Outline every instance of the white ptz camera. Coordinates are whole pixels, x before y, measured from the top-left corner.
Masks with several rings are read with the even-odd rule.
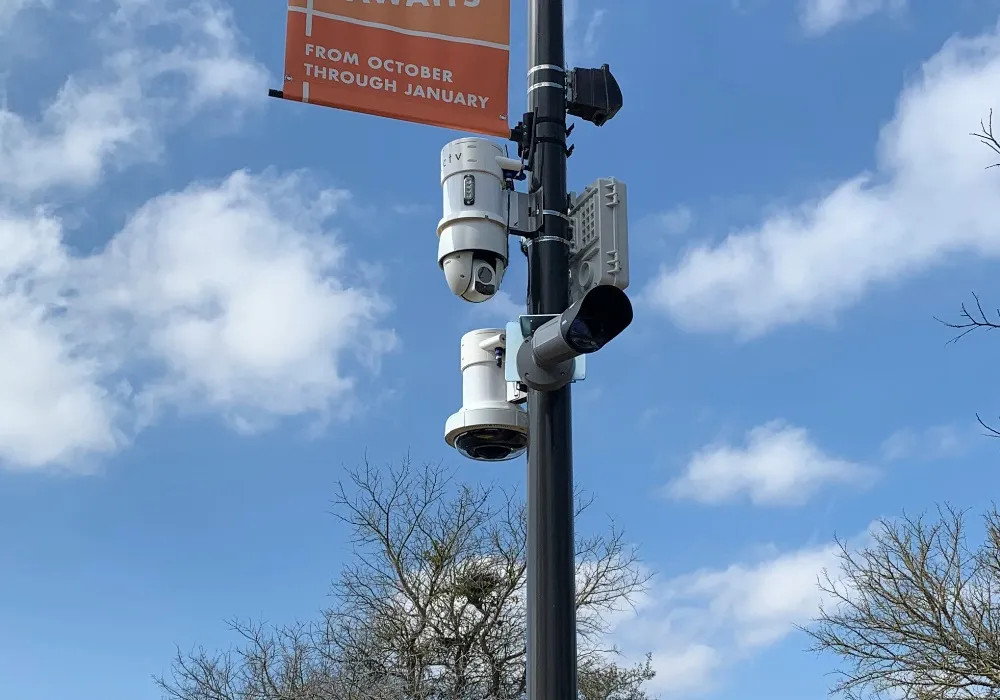
[[[508,262],[508,197],[504,190],[504,171],[519,171],[522,167],[521,162],[505,157],[500,146],[481,138],[464,138],[449,143],[442,151],[441,176],[443,192],[443,217],[438,226],[438,260],[452,292],[469,302],[478,303],[490,300],[499,290]]]
[[[526,411],[509,401],[509,387],[505,378],[506,340],[504,331],[497,329],[480,329],[465,334],[461,341],[461,366],[463,382],[463,404],[461,409],[447,420],[445,428],[445,441],[466,457],[478,461],[504,461],[516,458],[526,451],[528,439],[528,417]]]

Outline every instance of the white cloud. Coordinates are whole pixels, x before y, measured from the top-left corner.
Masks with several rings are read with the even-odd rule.
[[[9,26],[17,14],[28,7],[35,5],[43,6],[48,5],[48,0],[0,0],[0,33],[3,33]]]
[[[888,461],[917,460],[935,460],[958,456],[967,448],[969,436],[963,435],[954,426],[944,425],[920,430],[907,428],[897,431],[882,443],[882,457]]]
[[[599,34],[602,28],[607,14],[607,10],[601,9],[596,9],[591,14],[584,33],[583,45],[586,56],[591,56],[599,47],[600,36]]]
[[[588,7],[585,11],[581,4],[581,0],[567,0],[564,7],[564,19],[566,42],[566,62],[568,67],[575,67],[580,63],[593,59],[599,48],[601,37],[600,33],[607,15],[607,9]]]
[[[838,548],[834,545],[824,545],[787,553],[750,565],[738,564],[719,570],[705,570],[656,585],[630,618],[622,620],[611,636],[628,658],[636,659],[650,651],[657,675],[650,684],[650,690],[665,697],[699,695],[716,689],[723,681],[725,667],[749,658],[782,641],[795,631],[795,626],[806,623],[814,617],[823,598],[817,584],[820,573],[830,569],[835,578]]]
[[[501,329],[509,322],[515,321],[522,315],[526,313],[526,305],[516,303],[507,291],[499,291],[492,300],[470,306],[468,310],[471,321],[475,323],[490,324]]]
[[[754,566],[734,565],[722,571],[701,572],[676,583],[679,599],[686,601],[701,601],[718,624],[729,626],[730,641],[738,648],[745,650],[773,645],[794,631],[794,625],[809,620],[817,611],[823,597],[818,587],[818,577],[824,569],[834,567],[838,550],[834,544],[786,554]]]
[[[899,12],[906,8],[908,0],[802,0],[800,7],[800,21],[803,29],[807,34],[814,35],[823,34],[842,24],[858,21],[880,12]]]
[[[11,111],[0,110],[0,155],[6,167],[0,170],[0,184],[8,196],[14,193],[29,195],[57,185],[86,186],[95,184],[102,174],[107,160],[127,147],[132,147],[136,155],[144,145],[153,146],[148,124],[131,108],[141,99],[138,85],[127,82],[82,88],[77,80],[70,79],[46,112],[40,125],[34,125]]]
[[[218,186],[197,186],[180,193],[163,196],[141,208],[103,254],[88,262],[93,268],[84,291],[100,312],[120,317],[141,343],[140,347],[165,370],[162,380],[148,390],[157,399],[214,407],[246,427],[258,418],[329,410],[331,399],[347,396],[354,384],[338,362],[347,353],[365,362],[393,348],[395,339],[377,326],[386,304],[365,288],[345,285],[344,248],[324,230],[324,223],[337,212],[346,192],[317,190],[301,176],[253,176],[240,171]]]
[[[4,389],[0,402],[0,464],[13,469],[25,469],[76,462],[91,454],[111,452],[119,446],[121,440],[114,426],[116,404],[99,382],[93,363],[73,356],[72,348],[56,327],[46,321],[43,311],[18,298],[9,296],[0,299],[0,321],[4,328],[4,339],[0,349],[0,384]]]
[[[96,30],[87,23],[97,4],[73,7],[82,32],[104,55],[97,67],[72,74],[37,121],[0,108],[0,312],[0,324],[5,330],[0,360],[0,469],[89,468],[93,458],[119,449],[164,410],[216,412],[238,430],[259,430],[286,416],[306,415],[327,421],[357,408],[356,380],[394,346],[395,336],[381,325],[387,305],[365,280],[344,264],[345,250],[331,226],[348,193],[320,188],[305,175],[235,173],[221,182],[194,185],[149,200],[98,253],[75,254],[66,242],[71,232],[57,214],[64,187],[93,188],[109,170],[158,155],[166,133],[198,117],[223,117],[228,124],[246,106],[263,98],[267,75],[244,51],[229,8],[213,0],[116,0],[117,11]],[[9,19],[16,7],[0,4]]]
[[[651,653],[651,663],[656,674],[646,687],[650,691],[667,695],[684,694],[704,694],[711,690],[717,681],[713,677],[722,663],[719,651],[713,647],[697,643],[694,643]]]
[[[697,452],[688,464],[684,474],[669,485],[666,492],[675,499],[689,499],[704,503],[715,504],[732,501],[745,496],[757,505],[802,505],[829,483],[862,483],[872,475],[865,467],[829,456],[810,441],[807,430],[777,422],[772,422],[749,430],[743,446],[714,445]]]
[[[70,262],[62,246],[60,222],[40,213],[23,217],[0,211],[0,326],[4,329],[0,352],[0,465],[19,468],[30,468],[77,459],[88,454],[112,451],[120,442],[114,427],[115,405],[99,382],[101,367],[91,359],[79,355],[66,327],[53,319],[60,310],[60,296],[54,287],[57,279],[68,271]]]
[[[134,38],[142,38],[142,32],[164,26],[175,27],[181,38],[168,50],[138,55],[144,64],[141,69],[147,82],[155,83],[167,77],[180,77],[185,82],[172,93],[176,97],[183,96],[182,107],[190,111],[203,109],[206,105],[222,105],[238,109],[252,102],[260,102],[266,94],[268,76],[263,66],[244,51],[243,40],[237,28],[231,7],[216,0],[173,1],[139,0],[118,0],[117,26],[125,28],[127,35],[134,35],[127,42],[134,52],[137,46]]]
[[[229,10],[211,0],[182,4],[175,1],[148,7],[146,2],[121,0],[121,7],[111,27],[96,40],[106,54],[99,67],[71,76],[36,124],[7,109],[0,108],[0,184],[6,196],[34,196],[58,186],[87,187],[95,185],[109,166],[158,157],[163,134],[206,110],[220,107],[237,114],[245,105],[265,94],[266,73],[260,65],[240,51],[240,39]],[[170,29],[178,37],[171,48],[157,49],[147,30]]]
[[[684,205],[679,205],[671,209],[666,211],[652,217],[653,221],[666,233],[671,236],[679,236],[688,232],[691,228],[694,222],[695,218],[693,211],[688,207]]]
[[[263,429],[281,417],[306,414],[326,418],[340,416],[354,407],[356,378],[363,367],[374,369],[380,356],[394,347],[395,337],[381,325],[386,307],[380,296],[353,277],[344,264],[345,250],[328,227],[346,194],[312,187],[304,176],[253,175],[239,171],[220,183],[196,186],[156,198],[141,208],[103,250],[88,257],[74,257],[62,243],[66,233],[58,221],[39,213],[25,219],[0,218],[0,250],[6,263],[0,266],[0,319],[9,330],[0,353],[0,383],[0,466],[11,468],[71,466],[82,456],[114,450],[163,409],[218,412],[239,430]]]
[[[742,337],[755,337],[782,325],[804,322],[829,322],[838,312],[854,304],[877,285],[912,277],[957,254],[1000,255],[1000,233],[995,224],[996,172],[983,170],[990,153],[967,133],[989,109],[1000,88],[1000,36],[995,29],[979,37],[949,40],[937,55],[925,63],[919,77],[900,95],[894,119],[882,130],[878,145],[876,171],[848,178],[823,198],[780,210],[749,230],[735,231],[718,244],[701,244],[690,250],[673,268],[665,268],[646,292],[646,299],[684,328],[695,331],[734,331]]]

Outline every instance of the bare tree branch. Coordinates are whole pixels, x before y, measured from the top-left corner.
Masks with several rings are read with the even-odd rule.
[[[948,322],[936,317],[934,319],[951,329],[961,331],[950,340],[949,344],[956,343],[967,335],[978,330],[984,330],[991,331],[1000,328],[1000,309],[995,309],[996,320],[991,320],[984,308],[977,294],[972,291],[972,295],[975,302],[975,310],[970,310],[964,302],[961,306],[960,320],[953,322]],[[986,436],[1000,438],[1000,430],[987,424],[977,412],[976,417],[980,425],[987,431]],[[991,127],[984,127],[984,133],[988,133],[991,143],[996,144]]]
[[[1000,145],[993,133],[992,126],[992,108],[986,122],[980,121],[981,129],[979,132],[973,132],[970,135],[975,137],[1000,156]],[[1000,162],[987,166],[987,169],[1000,166]]]
[[[315,624],[270,631],[258,624],[230,623],[242,643],[235,649],[216,656],[201,650],[176,657],[171,679],[157,679],[168,700],[510,700],[523,698],[526,691],[526,511],[516,496],[487,487],[456,484],[452,473],[437,465],[414,466],[409,460],[382,470],[365,461],[335,488],[334,513],[350,530],[354,554],[332,587],[333,603]],[[644,700],[643,684],[653,676],[650,664],[621,668],[601,645],[610,614],[631,604],[650,578],[638,564],[638,555],[613,523],[608,534],[586,537],[577,542],[580,688],[583,700]],[[593,501],[578,494],[577,511],[583,512]]]
[[[869,546],[855,552],[840,542],[840,569],[836,576],[826,572],[819,582],[827,600],[813,626],[805,630],[813,637],[815,650],[835,653],[844,663],[834,690],[848,698],[891,697],[906,700],[963,700],[1000,698],[1000,611],[997,596],[1000,591],[1000,516],[995,509],[986,516],[987,543],[973,551],[967,544],[965,513],[948,507],[939,509],[935,520],[922,517],[880,522]]]
[[[995,310],[997,321],[992,321],[987,315],[978,296],[972,292],[976,307],[974,311],[970,311],[963,301],[961,308],[960,321],[950,322],[934,317],[938,322],[949,328],[961,331],[958,335],[950,340],[949,344],[955,343],[970,333],[979,329],[992,330],[1000,328],[1000,309]]]

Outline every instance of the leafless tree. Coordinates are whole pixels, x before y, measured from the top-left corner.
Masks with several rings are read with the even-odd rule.
[[[981,330],[993,331],[1000,328],[1000,309],[995,310],[996,321],[990,320],[978,296],[974,291],[972,295],[975,302],[975,308],[970,311],[968,305],[963,302],[961,306],[961,313],[958,321],[952,322],[936,319],[948,328],[960,331],[949,343],[955,343],[974,331]]]
[[[979,296],[973,291],[972,296],[975,303],[973,307],[962,302],[959,320],[949,322],[936,317],[936,320],[959,333],[948,342],[956,343],[970,333],[981,330],[990,331],[1000,329],[1000,309],[994,309],[994,315],[996,320],[992,320],[989,314],[984,308]],[[991,437],[1000,438],[1000,430],[986,423],[977,412],[976,417],[980,425],[987,431],[987,435]]]
[[[984,517],[986,536],[980,547],[969,547],[965,514],[949,508],[942,508],[935,519],[924,517],[881,521],[872,533],[869,545],[856,551],[841,543],[839,572],[824,574],[820,584],[829,602],[823,606],[812,627],[805,629],[815,641],[815,650],[835,653],[844,664],[834,691],[852,699],[886,697],[908,700],[1000,699],[1000,515],[995,508]]]
[[[245,644],[221,655],[200,650],[176,656],[170,677],[157,679],[169,700],[436,700],[453,699],[512,700],[525,697],[525,657],[526,517],[522,502],[494,488],[456,484],[451,473],[437,466],[416,467],[408,461],[382,470],[366,462],[337,487],[334,513],[351,530],[354,555],[332,587],[333,603],[314,624],[267,631],[259,625],[233,624]],[[633,550],[613,523],[609,532],[577,541],[577,600],[581,697],[585,700],[643,700],[642,685],[654,675],[648,662],[630,668],[617,665],[615,650],[601,648],[611,614],[628,607],[649,581]],[[578,514],[591,502],[578,499]]]
[[[349,694],[349,689],[344,682],[349,675],[334,667],[316,646],[315,626],[300,625],[270,629],[261,624],[232,620],[227,625],[242,641],[238,647],[224,652],[210,653],[202,648],[189,653],[177,652],[173,662],[172,680],[156,679],[166,698],[177,700],[316,700],[331,698],[347,700],[361,700],[362,696]],[[373,696],[366,697],[394,700],[391,695]]]
[[[997,155],[1000,155],[1000,144],[994,134],[992,127],[992,110],[991,108],[988,118],[980,121],[980,131],[969,134],[978,139],[992,151]],[[1000,166],[1000,162],[987,166],[987,169]]]
[[[642,688],[643,684],[654,677],[655,673],[652,668],[651,656],[647,655],[646,661],[642,664],[633,667],[623,668],[611,663],[602,662],[596,663],[591,660],[584,660],[579,679],[579,694],[585,700],[645,700],[649,698]]]
[[[956,343],[967,335],[976,331],[989,331],[1000,329],[1000,309],[994,309],[992,315],[986,311],[978,295],[972,291],[974,306],[962,302],[959,318],[955,321],[946,321],[936,317],[936,320],[951,329],[958,332],[949,342]],[[980,131],[969,134],[986,146],[996,155],[1000,155],[1000,142],[994,133],[992,125],[992,109],[988,117],[980,122]],[[990,437],[1000,438],[1000,429],[990,425],[977,413],[977,420]],[[987,169],[1000,166],[1000,161],[987,166]]]

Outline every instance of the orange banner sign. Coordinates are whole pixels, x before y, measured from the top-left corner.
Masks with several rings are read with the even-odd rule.
[[[283,98],[482,134],[510,136],[507,116],[510,27],[510,0],[289,0]]]

